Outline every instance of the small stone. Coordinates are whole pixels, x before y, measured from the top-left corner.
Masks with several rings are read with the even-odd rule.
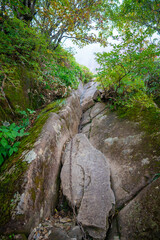
[[[82,236],[82,232],[79,226],[75,226],[68,234],[70,238],[71,236],[71,240],[72,239],[82,240],[83,234]]]

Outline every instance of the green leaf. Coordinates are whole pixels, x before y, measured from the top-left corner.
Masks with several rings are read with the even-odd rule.
[[[16,125],[17,124],[13,123],[10,125],[10,129],[14,129],[12,128],[16,127]]]
[[[18,150],[17,146],[16,148],[15,146],[13,149],[14,152],[17,152]]]
[[[18,131],[13,130],[11,134],[13,135],[11,136],[15,139],[18,135],[19,137],[19,135]]]
[[[19,111],[20,114],[27,117],[27,115],[26,111]]]
[[[15,142],[13,146],[14,147],[18,147],[20,144],[20,142]]]
[[[30,114],[36,113],[35,112],[35,111],[27,108],[27,110],[29,113]]]
[[[4,148],[8,146],[8,141],[4,138],[2,138],[2,140],[0,142]]]
[[[19,133],[18,132],[18,136],[22,137],[23,135],[24,137],[24,129],[21,129]]]
[[[11,156],[13,154],[14,150],[12,147],[9,151],[9,156]]]
[[[26,132],[22,135],[25,136],[27,136],[31,133],[27,132]]]
[[[153,179],[153,181],[157,180],[160,176],[160,173],[159,173],[155,174],[155,175]]]

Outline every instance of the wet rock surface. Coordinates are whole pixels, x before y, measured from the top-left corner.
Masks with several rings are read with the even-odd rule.
[[[78,209],[78,214],[77,218],[79,222],[83,225],[93,239],[105,239],[106,232],[109,227],[108,219],[113,212],[113,207],[115,203],[114,195],[111,188],[110,183],[110,171],[108,161],[103,154],[92,146],[87,138],[84,134],[77,134],[69,144],[67,146],[63,158],[64,165],[63,165],[61,173],[62,189],[64,194],[72,205],[76,206]],[[70,184],[72,181],[72,187]]]

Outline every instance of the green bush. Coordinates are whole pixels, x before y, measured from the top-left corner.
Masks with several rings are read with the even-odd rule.
[[[30,109],[27,109],[27,111],[23,111],[17,110],[17,112],[21,117],[21,119],[18,124],[14,123],[10,124],[9,122],[5,121],[1,127],[0,125],[0,164],[1,166],[4,161],[4,160],[11,156],[13,153],[18,151],[18,146],[20,145],[20,141],[19,141],[23,136],[27,136],[29,133],[25,131],[26,129],[30,124],[30,120],[31,116],[36,112]]]
[[[83,83],[88,83],[90,81],[94,78],[94,75],[86,66],[80,65],[81,71],[81,79]]]
[[[13,153],[18,151],[18,147],[20,143],[19,141],[16,141],[17,139],[27,135],[29,134],[25,132],[24,133],[25,129],[23,126],[19,126],[14,123],[10,124],[4,125],[0,127],[0,166],[4,161],[4,160],[13,154]]]
[[[134,98],[141,96],[143,91],[143,98],[147,93],[151,96],[152,93],[158,90],[158,82],[159,68],[157,67],[156,60],[157,57],[160,53],[158,47],[154,44],[150,44],[146,45],[145,44],[141,51],[139,48],[139,41],[142,41],[142,39],[129,39],[129,42],[123,42],[118,45],[113,45],[113,50],[109,52],[99,53],[97,55],[97,60],[100,65],[100,68],[97,76],[97,80],[101,85],[104,91],[104,98],[108,101],[113,105],[118,107],[126,104],[131,99],[137,100]],[[156,83],[153,79],[153,76],[158,79]],[[150,86],[154,85],[154,87]]]
[[[27,64],[28,64],[34,67],[37,67],[36,60],[42,59],[43,58],[42,54],[46,51],[47,47],[47,43],[43,35],[37,33],[36,29],[29,27],[27,24],[20,20],[15,17],[11,18],[4,18],[3,20],[3,24],[1,25],[0,38],[0,47],[1,59],[11,63],[14,59],[15,60],[14,64],[18,63],[19,61],[22,65]]]
[[[0,119],[4,121],[9,120],[15,121],[17,114],[15,110],[17,105],[26,111],[27,108],[37,109],[44,104],[46,104],[58,98],[64,97],[68,96],[72,89],[77,89],[80,79],[85,82],[89,81],[92,77],[87,68],[79,66],[72,54],[60,46],[53,50],[55,45],[49,44],[48,39],[33,26],[31,27],[24,22],[12,16],[6,16],[0,19],[0,62],[0,87],[2,87],[0,93]]]

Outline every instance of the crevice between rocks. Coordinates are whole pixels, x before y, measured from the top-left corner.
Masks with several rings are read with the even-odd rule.
[[[145,182],[142,182],[139,186],[134,189],[130,195],[123,199],[119,201],[120,202],[116,205],[116,209],[119,211],[121,210],[130,202],[144,189],[154,181],[155,176],[153,176],[153,177],[149,179]]]
[[[106,107],[95,115],[96,116],[91,117],[91,112],[90,110],[89,115],[90,121],[85,124],[82,125],[82,121],[84,120],[84,114],[85,114],[87,110],[88,112],[90,108],[91,109],[95,106],[96,102],[95,103],[92,107],[88,108],[85,112],[83,112],[80,122],[78,129],[78,133],[81,133],[83,128],[87,125],[90,124],[90,126],[88,134],[88,138],[90,141],[90,136],[92,128],[92,122],[94,118],[95,118],[106,110]],[[110,239],[108,238],[110,234],[112,224],[113,218],[116,223],[116,227],[118,236],[118,238],[114,240],[120,240],[120,234],[118,222],[117,218],[116,217],[118,216],[114,215],[116,216],[110,216],[108,220],[109,224],[109,228],[106,233],[106,237],[105,240],[106,240]],[[111,178],[111,187],[114,192],[112,185],[113,187],[112,180],[112,176]],[[92,239],[91,237],[88,239]]]
[[[90,110],[89,115],[90,121],[84,124],[82,124],[82,121],[85,119],[83,118],[85,113],[94,107],[97,102],[95,100],[95,104],[89,108],[84,112],[83,112],[80,122],[78,129],[78,133],[81,133],[83,128],[89,124],[90,124],[90,127],[88,133],[88,139],[90,139],[91,129],[92,131],[92,122],[94,118],[95,120],[95,118],[106,110],[106,107],[95,115],[96,116],[91,117],[91,112]]]

